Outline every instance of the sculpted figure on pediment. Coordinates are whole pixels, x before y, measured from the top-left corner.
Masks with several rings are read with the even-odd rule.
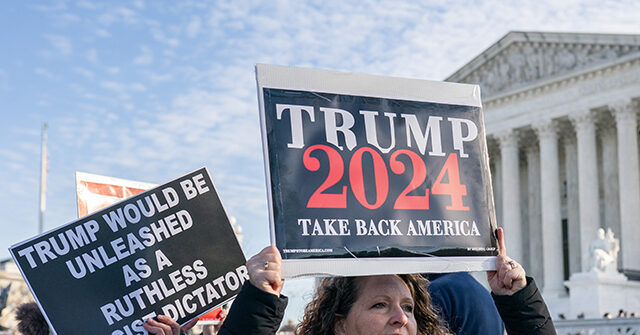
[[[525,44],[522,48],[522,52],[525,56],[524,79],[527,81],[532,81],[538,78],[539,69],[538,58],[538,49],[534,49],[530,44]]]
[[[577,59],[573,51],[569,51],[567,48],[561,47],[556,51],[554,58],[554,63],[558,70],[553,72],[567,71],[573,69],[577,63]]]
[[[640,51],[640,46],[628,46],[624,48],[614,45],[610,45],[550,43],[514,43],[500,53],[477,68],[461,81],[468,83],[480,84],[484,94],[491,95],[497,92],[524,85],[529,82],[533,82],[542,78],[554,76],[608,60],[614,60],[628,53]]]
[[[556,65],[555,67],[553,61],[555,53],[555,48],[553,47],[543,48],[541,54],[542,64],[539,65],[541,69],[538,76],[537,75],[535,79],[553,75],[556,70]]]
[[[502,78],[507,78],[509,82],[510,80],[511,82],[511,67],[509,63],[505,59],[501,59],[498,64],[499,77]],[[502,84],[505,82],[503,81],[500,83]]]
[[[490,92],[494,92],[497,91],[497,82],[498,78],[495,72],[495,68],[491,69],[483,69],[481,73],[484,77],[482,81],[483,86]]]
[[[589,63],[589,59],[587,53],[584,48],[581,48],[579,51],[574,53],[574,54],[576,58],[577,67],[582,67]]]
[[[523,70],[526,65],[526,56],[525,58],[526,53],[522,49],[518,48],[513,48],[512,51],[507,59],[511,69],[510,74],[509,81],[523,81]]]

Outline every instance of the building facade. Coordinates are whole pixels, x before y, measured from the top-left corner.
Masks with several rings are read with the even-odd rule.
[[[572,274],[588,271],[590,266],[590,244],[596,236],[599,228],[610,229],[621,243],[616,267],[631,280],[640,280],[640,184],[637,116],[640,108],[640,35],[521,32],[510,32],[449,77],[447,81],[480,84],[483,97],[484,114],[498,222],[505,230],[507,248],[510,256],[521,261],[542,288],[545,298],[556,312],[568,313],[566,299],[570,293],[564,284]]]
[[[8,288],[8,293],[7,300],[2,304],[0,304],[0,317],[0,334],[6,333],[10,334],[17,328],[17,322],[15,318],[16,309],[20,305],[27,302],[34,301],[27,285],[23,279],[15,263],[10,259],[6,259],[4,260],[0,260],[0,292],[4,288]]]

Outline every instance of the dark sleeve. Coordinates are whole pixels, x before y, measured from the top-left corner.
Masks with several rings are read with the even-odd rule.
[[[244,335],[248,334],[263,335],[274,335],[278,330],[283,317],[288,298],[283,295],[279,297],[261,290],[252,285],[249,281],[246,281],[243,286],[232,305],[228,315],[225,320],[218,334],[221,335]]]
[[[523,334],[537,334],[541,335],[556,334],[554,326],[548,310],[540,292],[535,284],[533,278],[527,276],[527,285],[521,290],[510,296],[501,296],[492,294],[496,306],[503,320],[508,334],[512,335]]]

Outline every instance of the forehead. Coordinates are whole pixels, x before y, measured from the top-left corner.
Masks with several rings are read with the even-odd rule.
[[[388,295],[391,294],[409,297],[412,298],[410,291],[406,283],[397,276],[393,275],[385,275],[381,276],[374,276],[362,277],[359,281],[358,285],[360,293],[360,297],[369,296],[374,296],[382,294]]]

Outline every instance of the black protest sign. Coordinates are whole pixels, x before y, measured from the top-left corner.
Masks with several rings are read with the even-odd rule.
[[[50,324],[57,334],[109,334],[118,335],[145,334],[141,320],[161,314],[170,316],[181,324],[227,301],[237,294],[243,282],[248,279],[244,256],[206,169],[202,168],[175,180],[130,198],[78,220],[11,247],[10,251]]]
[[[495,224],[482,112],[479,102],[475,105],[402,99],[384,96],[350,94],[344,90],[320,89],[297,89],[262,83],[258,73],[270,197],[273,236],[284,260],[395,258],[477,257],[496,256]],[[305,270],[284,271],[288,275],[324,272],[305,265]],[[335,74],[327,71],[318,74],[324,86]],[[360,270],[346,269],[328,273],[337,274],[361,274]],[[471,270],[466,263],[461,267],[447,270]],[[317,74],[306,69],[303,75],[312,77]],[[338,74],[339,81],[345,79],[345,74]],[[484,264],[474,270],[487,269]],[[397,267],[388,271],[404,271]]]

